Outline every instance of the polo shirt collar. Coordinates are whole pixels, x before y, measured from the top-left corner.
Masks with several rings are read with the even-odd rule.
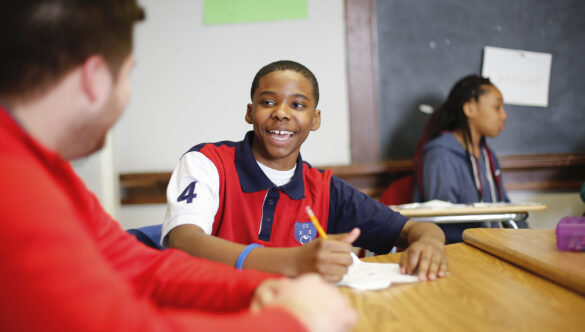
[[[256,192],[269,189],[274,187],[285,192],[291,199],[299,200],[304,198],[303,164],[301,155],[297,156],[296,167],[293,177],[290,182],[283,186],[278,187],[273,184],[259,167],[256,160],[253,155],[252,150],[252,144],[254,137],[254,132],[250,131],[246,133],[244,140],[237,143],[235,153],[235,165],[243,192]]]

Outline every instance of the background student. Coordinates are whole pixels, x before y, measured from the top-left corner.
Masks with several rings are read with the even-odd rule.
[[[74,172],[67,160],[83,157],[101,148],[107,131],[117,119],[130,98],[129,74],[134,64],[132,53],[133,24],[143,18],[143,12],[134,0],[31,0],[0,2],[0,21],[6,27],[0,30],[0,157],[0,221],[2,225],[0,240],[4,246],[0,258],[0,292],[2,296],[0,315],[0,331],[94,331],[279,330],[346,331],[356,322],[356,315],[347,302],[335,289],[314,274],[294,280],[280,279],[254,271],[238,271],[225,265],[194,258],[177,250],[157,251],[144,246],[129,235],[108,215]]]
[[[443,249],[444,235],[436,225],[427,223],[415,223],[393,211],[332,175],[331,171],[313,168],[300,157],[300,148],[310,132],[318,129],[321,122],[321,111],[316,109],[319,98],[318,82],[312,72],[301,64],[291,61],[276,61],[260,69],[253,80],[251,90],[251,104],[247,105],[245,120],[254,127],[241,142],[228,141],[196,145],[182,157],[171,178],[167,191],[167,213],[163,227],[163,245],[184,250],[190,254],[241,267],[295,276],[308,272],[318,272],[330,281],[339,281],[352,261],[350,254],[352,244],[382,253],[387,252],[395,245],[407,247],[401,265],[404,273],[417,272],[420,280],[433,279],[446,275],[447,264]],[[326,240],[317,237],[317,232],[304,209],[311,206],[326,231],[332,235]]]
[[[436,110],[428,121],[414,158],[415,179],[414,202],[421,202],[435,199],[457,203],[494,202],[502,201],[509,202],[502,180],[500,167],[497,157],[487,144],[486,137],[496,137],[504,130],[507,116],[502,94],[488,79],[475,75],[469,75],[459,80],[452,88],[446,100],[440,108]],[[463,229],[474,227],[481,227],[481,223],[461,223],[457,224],[440,224],[449,243],[461,242]],[[526,222],[520,222],[519,226],[526,227]]]

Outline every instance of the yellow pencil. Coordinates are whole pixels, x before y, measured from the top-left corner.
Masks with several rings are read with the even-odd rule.
[[[327,235],[325,231],[324,231],[319,222],[314,214],[312,210],[309,206],[306,206],[306,211],[310,218],[312,222],[316,228],[319,234],[323,239],[327,239]]]

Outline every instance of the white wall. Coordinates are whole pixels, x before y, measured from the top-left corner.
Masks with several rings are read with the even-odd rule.
[[[521,192],[508,192],[511,202],[541,202],[547,205],[547,210],[532,212],[529,214],[528,221],[532,228],[554,229],[561,218],[567,216],[581,216],[585,211],[585,204],[581,200],[578,192],[571,193]]]
[[[261,67],[273,61],[284,59],[295,60],[307,66],[317,77],[320,87],[319,107],[322,111],[322,126],[318,131],[310,134],[301,151],[304,159],[316,165],[349,164],[350,154],[344,8],[344,0],[309,0],[309,18],[300,20],[203,26],[202,21],[203,0],[140,0],[147,12],[147,20],[138,26],[135,33],[135,56],[138,62],[132,74],[133,96],[129,106],[114,130],[114,168],[117,173],[159,171],[170,171],[175,167],[181,155],[197,143],[225,140],[240,140],[251,126],[244,121],[246,106],[250,101],[249,92],[253,77]],[[144,207],[118,207],[114,214],[125,228],[162,222],[164,206],[153,205]]]
[[[249,100],[249,91],[252,78],[260,67],[274,60],[291,59],[303,63],[313,71],[319,80],[323,123],[319,131],[311,133],[302,150],[304,158],[315,165],[346,164],[350,162],[344,7],[344,0],[309,0],[309,19],[303,20],[206,26],[202,26],[202,0],[140,0],[147,11],[147,20],[137,27],[135,35],[135,54],[137,64],[132,74],[133,97],[127,110],[114,129],[113,136],[104,151],[74,164],[76,169],[100,199],[108,211],[126,228],[161,223],[164,216],[164,204],[132,206],[119,206],[117,174],[129,172],[171,171],[183,152],[197,143],[229,139],[239,141],[250,126],[244,122],[245,107]],[[529,218],[531,226],[541,228],[553,228],[562,216],[583,214],[585,207],[577,193],[539,193],[509,192],[512,201],[539,201],[548,205],[548,211],[532,213]]]
[[[99,199],[106,211],[113,215],[119,205],[117,172],[114,168],[113,158],[112,137],[111,131],[107,137],[104,148],[91,156],[81,159],[73,161],[72,165],[75,170],[84,181],[87,186]]]

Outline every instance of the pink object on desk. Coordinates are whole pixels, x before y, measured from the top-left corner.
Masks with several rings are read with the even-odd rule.
[[[564,217],[559,222],[556,227],[557,249],[564,251],[585,251],[585,217]]]

